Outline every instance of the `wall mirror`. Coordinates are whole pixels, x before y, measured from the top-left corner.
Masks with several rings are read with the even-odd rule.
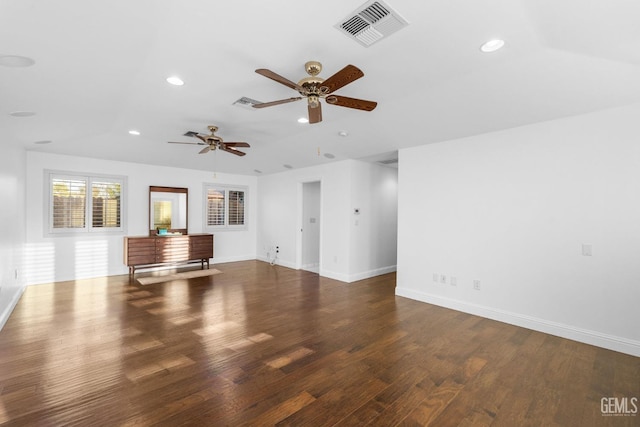
[[[153,186],[149,186],[149,229],[150,235],[179,234],[187,234],[188,226],[188,188],[171,187]]]

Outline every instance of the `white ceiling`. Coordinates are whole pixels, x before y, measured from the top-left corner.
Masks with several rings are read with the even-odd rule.
[[[410,24],[366,49],[333,27],[362,4],[363,0],[308,2],[289,0],[204,1],[128,0],[93,1],[79,0],[0,0],[0,55],[21,55],[35,59],[35,65],[25,68],[0,66],[0,143],[17,144],[31,150],[242,174],[283,172],[285,163],[297,168],[351,158],[384,159],[402,148],[483,133],[640,101],[640,2],[632,0],[384,0]],[[372,113],[323,104],[323,122],[315,125],[296,123],[307,112],[304,100],[263,109],[245,109],[232,104],[243,96],[264,102],[297,96],[295,91],[255,73],[256,68],[267,68],[295,82],[305,76],[304,62],[318,59],[324,67],[321,77],[327,78],[349,63],[361,68],[365,76],[335,92],[341,95],[379,102]],[[229,141],[245,141],[252,144],[243,158],[223,152],[197,154],[201,147],[166,143],[170,141],[194,141],[182,134],[190,130],[206,133],[209,124],[219,125],[218,135]],[[479,51],[480,44],[495,37],[506,40],[504,49],[487,55]],[[179,75],[186,83],[179,88],[164,82],[169,75]],[[33,111],[34,117],[10,117],[14,111]],[[128,135],[130,129],[140,130],[141,136]],[[50,145],[33,143],[51,139]]]

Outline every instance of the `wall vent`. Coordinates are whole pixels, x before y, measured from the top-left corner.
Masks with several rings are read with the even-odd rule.
[[[246,109],[254,110],[253,105],[262,103],[263,102],[259,101],[246,97],[241,97],[241,98],[234,102],[233,104]]]
[[[363,46],[368,47],[408,25],[408,22],[389,6],[380,0],[370,0],[357,9],[340,22],[334,26],[349,37],[355,40]]]

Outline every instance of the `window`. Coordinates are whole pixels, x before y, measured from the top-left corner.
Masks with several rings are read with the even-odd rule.
[[[50,234],[88,232],[104,232],[123,231],[123,209],[122,205],[125,177],[92,176],[53,172],[46,172],[49,197],[49,211],[47,228]]]
[[[221,186],[205,184],[204,188],[205,202],[205,212],[204,216],[205,220],[204,229],[246,229],[246,188]]]

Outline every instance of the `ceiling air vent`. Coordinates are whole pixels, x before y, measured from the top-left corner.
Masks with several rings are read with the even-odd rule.
[[[252,106],[256,104],[260,104],[263,102],[246,97],[241,97],[241,98],[234,102],[233,104],[246,109],[255,110]]]
[[[382,1],[372,0],[366,3],[352,13],[334,27],[338,29],[367,48],[368,47],[380,40],[392,34],[402,28],[408,25],[408,22],[386,4]]]

